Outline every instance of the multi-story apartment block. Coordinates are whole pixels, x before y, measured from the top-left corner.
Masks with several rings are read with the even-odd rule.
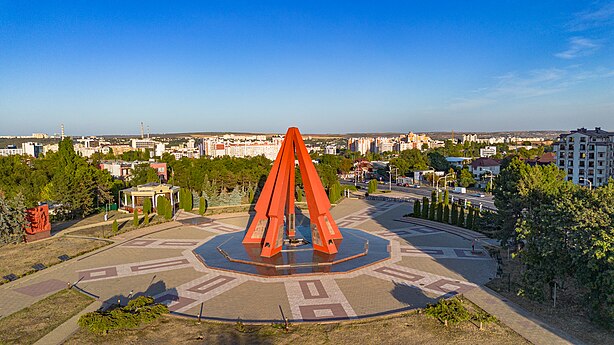
[[[30,142],[22,143],[21,148],[19,148],[15,145],[8,145],[7,148],[0,149],[0,156],[21,155],[26,154],[37,158],[41,154],[43,153],[43,145],[39,143]]]
[[[614,176],[614,132],[603,131],[600,127],[596,127],[593,131],[582,128],[560,135],[559,140],[553,144],[553,150],[556,156],[556,163],[558,167],[566,172],[568,180],[572,181],[577,184],[596,187],[607,183],[608,179]]]

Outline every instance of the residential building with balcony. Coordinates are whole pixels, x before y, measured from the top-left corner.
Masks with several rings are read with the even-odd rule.
[[[609,178],[614,176],[614,132],[609,132],[597,127],[593,130],[589,130],[585,128],[574,130],[567,134],[562,134],[557,141],[553,144],[553,148],[556,158],[556,165],[566,173],[567,179],[576,184],[595,187],[605,184]]]

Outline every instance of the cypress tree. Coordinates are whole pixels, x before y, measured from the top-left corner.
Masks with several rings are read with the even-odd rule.
[[[189,190],[185,189],[184,195],[183,210],[187,211],[191,211],[193,208],[193,203],[192,194]]]
[[[444,205],[449,205],[449,192],[447,189],[444,191],[444,195],[443,199]]]
[[[148,212],[144,212],[144,216],[143,220],[144,218],[143,224],[145,225],[149,225],[149,214]]]
[[[443,220],[443,205],[442,203],[438,203],[437,206],[437,214],[436,218],[438,222],[442,222]]]
[[[112,234],[115,235],[117,234],[119,230],[118,225],[117,219],[115,219],[112,225]]]
[[[457,204],[455,203],[453,203],[451,209],[451,223],[452,225],[456,225],[458,220],[458,215]]]
[[[465,226],[468,229],[472,229],[473,227],[473,216],[474,212],[473,207],[470,207],[468,210]]]
[[[163,196],[161,195],[157,197],[156,204],[156,211],[158,215],[163,216],[165,212],[165,208],[166,202],[165,204],[166,198]]]
[[[172,218],[173,214],[173,207],[170,202],[170,201],[165,198],[164,205],[165,203],[164,209],[165,211],[164,216],[166,220],[170,220]]]
[[[420,202],[419,200],[415,200],[413,209],[413,213],[414,217],[419,218],[421,217],[421,209]]]
[[[427,197],[423,197],[422,208],[422,213],[421,217],[424,219],[428,219],[429,211],[429,204],[428,199]]]
[[[450,222],[450,206],[447,204],[445,204],[444,207],[443,218],[443,222],[447,224],[451,223]]]
[[[136,208],[135,208],[133,212],[133,225],[135,228],[138,227],[139,223],[138,212]]]
[[[206,210],[206,202],[207,202],[205,198],[201,196],[199,200],[199,213],[201,216],[204,215],[204,214]]]
[[[146,198],[143,203],[143,212],[150,213],[151,213],[152,209],[152,204],[151,199],[147,198]]]
[[[437,207],[436,200],[433,200],[430,205],[429,210],[429,219],[431,220],[435,220],[436,210]]]
[[[296,188],[296,201],[298,202],[302,202],[302,197],[303,197],[301,188],[297,187]]]
[[[437,193],[434,189],[431,194],[431,203],[436,203],[437,201]]]
[[[464,227],[465,225],[465,212],[463,207],[459,207],[459,211],[458,216],[457,226]]]

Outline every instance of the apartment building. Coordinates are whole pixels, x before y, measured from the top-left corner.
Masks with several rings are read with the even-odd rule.
[[[567,134],[560,135],[558,141],[553,144],[553,150],[556,156],[556,163],[558,167],[566,172],[568,180],[572,181],[576,184],[592,187],[596,187],[607,183],[609,177],[614,177],[614,132],[609,132],[597,127],[593,130],[589,130],[585,128],[574,130]]]

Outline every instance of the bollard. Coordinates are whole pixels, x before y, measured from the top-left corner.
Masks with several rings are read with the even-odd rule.
[[[198,316],[198,324],[202,323],[201,322],[202,313],[203,309],[204,302],[202,302],[200,306],[200,310]]]

